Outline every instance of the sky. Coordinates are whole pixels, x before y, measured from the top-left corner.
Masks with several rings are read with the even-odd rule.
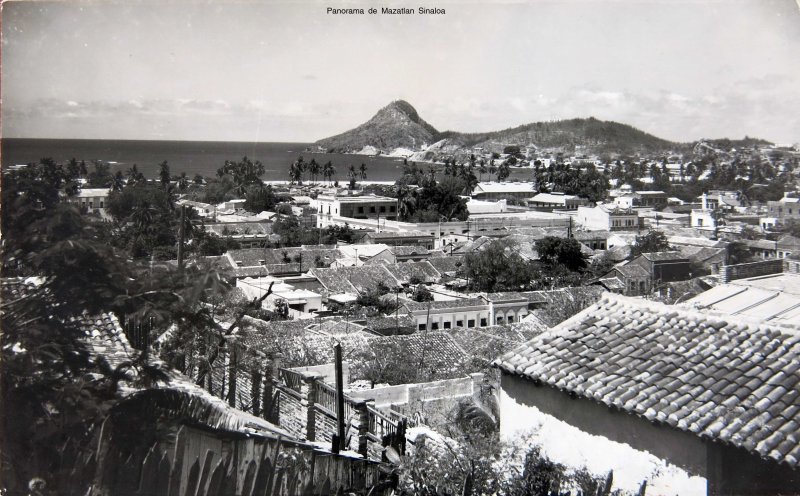
[[[436,129],[470,132],[498,130],[531,122],[590,116],[629,124],[660,137],[677,141],[750,135],[781,143],[800,143],[800,0],[613,0],[497,1],[386,0],[241,1],[147,1],[118,2],[94,1],[7,1],[2,4],[2,137],[310,142],[356,127],[394,99],[405,99]],[[445,15],[332,15],[326,9],[383,7],[444,8]]]

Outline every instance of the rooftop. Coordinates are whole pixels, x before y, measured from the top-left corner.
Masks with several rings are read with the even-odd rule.
[[[518,183],[510,182],[512,183],[498,182],[481,182],[476,185],[473,194],[482,192],[489,193],[499,193],[522,192],[530,192],[534,193],[535,191],[533,183],[526,182],[524,183]]]
[[[598,303],[497,359],[494,364],[507,373],[519,375],[632,414],[654,423],[668,426],[704,438],[726,443],[794,467],[800,465],[800,440],[797,436],[800,414],[800,327],[778,326],[740,317],[734,318],[605,293]]]

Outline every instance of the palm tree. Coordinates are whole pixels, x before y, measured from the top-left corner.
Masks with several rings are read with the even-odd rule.
[[[323,175],[326,180],[330,183],[332,177],[335,173],[335,169],[332,164],[330,160],[324,164],[323,169]]]
[[[133,164],[131,168],[127,172],[128,184],[134,184],[146,181],[144,176],[138,169],[137,164]]]
[[[360,177],[362,181],[367,179],[367,167],[365,163],[362,163],[359,170],[360,172]]]
[[[411,191],[404,187],[401,187],[398,191],[398,215],[401,220],[408,220],[413,214],[416,208],[416,200]]]
[[[180,191],[184,191],[188,188],[189,184],[189,180],[187,175],[186,172],[181,172],[181,173],[178,179],[178,187]]]
[[[491,158],[490,163],[488,169],[488,173],[491,175],[495,175],[497,171],[497,169],[495,165],[495,160]]]
[[[113,191],[119,192],[124,188],[125,184],[124,177],[121,171],[117,171],[113,178],[112,187]]]
[[[312,159],[309,164],[308,169],[311,175],[313,183],[314,182],[315,183],[321,169],[319,164],[317,163],[315,159],[312,158]]]
[[[349,167],[348,174],[349,186],[350,190],[355,188],[356,180],[356,171],[355,166],[351,164]]]
[[[485,159],[481,158],[479,162],[479,168],[478,166],[479,176],[479,181],[482,181],[482,175],[487,172],[486,164]]]

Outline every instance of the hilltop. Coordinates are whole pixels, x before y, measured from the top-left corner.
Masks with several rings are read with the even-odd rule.
[[[586,153],[649,153],[678,149],[684,145],[659,138],[628,125],[610,121],[603,121],[592,117],[546,122],[536,122],[498,131],[478,133],[464,133],[453,131],[440,132],[421,118],[412,105],[399,99],[379,110],[370,120],[351,130],[316,142],[317,146],[327,151],[349,153],[378,153],[410,156],[413,151],[415,159],[432,159],[450,155],[460,155],[478,147],[490,152],[502,152],[504,147],[516,145],[522,147],[533,145],[541,149],[562,149],[566,151],[573,151],[579,148]]]
[[[374,147],[386,153],[399,148],[418,150],[424,145],[432,143],[438,131],[420,117],[414,107],[402,100],[393,102],[379,110],[369,121],[353,129],[332,137],[317,141],[316,145],[331,151],[340,152],[358,152],[367,147]]]

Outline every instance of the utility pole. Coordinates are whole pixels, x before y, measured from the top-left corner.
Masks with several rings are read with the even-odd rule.
[[[178,269],[181,274],[183,272],[184,258],[183,249],[184,245],[185,233],[185,225],[186,209],[185,205],[181,205],[181,209],[179,231],[179,242],[177,255]]]
[[[337,452],[346,448],[345,443],[345,429],[344,408],[343,385],[343,376],[342,355],[341,346],[339,342],[334,345],[335,364],[336,408],[337,430],[337,436],[338,446],[332,451]]]

